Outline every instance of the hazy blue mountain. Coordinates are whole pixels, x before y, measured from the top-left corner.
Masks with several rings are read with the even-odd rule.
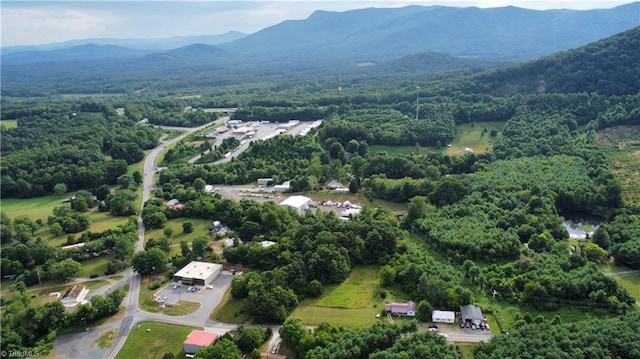
[[[491,59],[523,60],[536,58],[556,52],[580,46],[629,29],[640,24],[640,1],[610,9],[586,10],[551,10],[543,11],[523,9],[511,6],[507,7],[483,9],[472,7],[462,8],[439,6],[412,6],[401,8],[372,8],[340,12],[317,11],[305,20],[286,21],[222,46],[231,52],[258,55],[264,60],[280,56],[303,59],[348,59],[354,61],[376,61],[396,58],[407,54],[431,51],[460,56],[470,56]]]
[[[187,64],[192,63],[199,63],[219,60],[227,55],[227,52],[215,46],[199,43],[195,43],[182,47],[163,52],[153,53],[146,56],[139,61],[144,62],[150,61],[153,62],[174,62]]]
[[[139,38],[128,39],[100,38],[82,39],[44,45],[34,46],[22,46],[2,47],[2,55],[16,52],[40,50],[50,50],[63,49],[87,44],[106,45],[114,45],[131,48],[158,51],[164,51],[186,46],[191,44],[198,43],[212,45],[216,45],[237,40],[247,36],[247,34],[235,31],[230,31],[226,33],[215,35],[179,36],[167,38],[153,38],[149,39]]]
[[[57,62],[75,62],[114,59],[137,58],[150,53],[148,50],[132,49],[114,45],[106,45],[86,44],[69,48],[45,51],[41,50],[25,51],[10,53],[2,56],[2,62],[7,65],[14,64],[48,63]]]

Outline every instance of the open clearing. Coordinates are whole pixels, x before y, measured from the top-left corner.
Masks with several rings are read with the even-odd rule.
[[[614,278],[620,285],[626,289],[629,293],[636,301],[640,301],[640,273],[627,273],[623,274],[615,275]]]
[[[63,195],[53,195],[41,197],[25,199],[10,198],[6,199],[2,199],[2,211],[6,213],[12,219],[20,215],[26,215],[33,220],[41,219],[45,223],[47,222],[47,218],[53,214],[53,208],[68,204],[61,202],[72,195],[68,193]]]
[[[130,333],[123,347],[115,358],[122,359],[128,359],[132,358],[143,359],[149,359],[162,358],[165,353],[172,353],[175,358],[184,358],[183,347],[182,343],[192,330],[201,328],[154,322],[144,322],[132,328]]]
[[[490,136],[491,131],[495,130],[499,133],[501,133],[504,127],[505,122],[493,121],[486,122],[481,122],[456,125],[456,135],[450,146],[446,150],[446,154],[451,155],[460,155],[464,154],[464,148],[471,148],[475,153],[480,153],[488,151],[492,148],[495,137]]]
[[[449,147],[443,144],[441,149],[431,146],[401,146],[369,145],[369,152],[373,154],[381,152],[386,152],[393,155],[404,154],[418,154],[423,155],[429,153],[444,153],[448,155],[463,155],[465,148],[470,148],[476,153],[482,153],[488,151],[492,148],[495,137],[490,136],[491,131],[495,130],[500,134],[504,128],[505,122],[497,121],[475,122],[455,126],[455,136]]]
[[[17,121],[18,120],[1,120],[0,123],[1,126],[4,126],[8,129],[15,128],[18,126]]]
[[[621,183],[623,190],[623,198],[628,201],[633,200],[640,200],[640,181],[637,180],[640,176],[640,124],[633,126],[616,126],[602,130],[597,133],[597,140],[598,144],[604,151],[609,167],[615,176]]]
[[[290,317],[300,318],[305,325],[317,325],[323,322],[339,325],[360,326],[370,325],[377,321],[376,315],[381,313],[384,308],[385,301],[390,302],[394,299],[389,293],[385,299],[380,298],[380,289],[378,283],[378,268],[374,266],[366,266],[353,268],[350,276],[342,284],[325,286],[323,294],[319,298],[303,300]]]
[[[195,239],[199,237],[203,237],[211,240],[209,229],[213,225],[213,221],[204,219],[188,218],[180,218],[167,221],[164,228],[170,228],[174,231],[170,238],[170,243],[173,245],[178,245],[182,240],[186,241],[190,244]],[[145,243],[151,239],[159,239],[164,237],[164,229],[159,229],[148,229],[145,234]],[[193,233],[184,233],[182,226],[184,222],[191,222],[193,225]]]

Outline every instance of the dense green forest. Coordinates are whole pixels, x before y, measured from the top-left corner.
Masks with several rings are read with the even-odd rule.
[[[172,263],[168,275],[193,259],[223,260],[206,249],[210,237],[180,244],[180,253],[172,255],[167,237],[147,242],[144,251],[133,254],[138,211],[147,228],[163,228],[169,220],[184,221],[186,232],[190,219],[218,220],[231,228],[231,237],[246,243],[225,248],[223,259],[252,269],[244,275],[234,277],[230,292],[257,323],[283,323],[282,338],[300,358],[345,358],[456,357],[443,338],[428,332],[407,336],[416,328],[381,324],[365,328],[344,328],[322,325],[312,332],[288,316],[303,299],[321,296],[326,285],[342,283],[356,265],[374,265],[380,268],[381,286],[429,307],[451,309],[491,297],[502,304],[546,312],[551,317],[570,306],[611,318],[600,322],[548,323],[524,317],[517,330],[476,347],[476,358],[537,357],[548,339],[558,357],[638,357],[631,335],[637,331],[638,316],[628,314],[635,301],[626,290],[597,267],[613,258],[617,264],[640,269],[640,203],[628,200],[623,186],[595,139],[601,130],[640,124],[640,72],[637,68],[639,28],[585,47],[530,63],[480,74],[471,72],[408,78],[358,72],[271,74],[247,73],[237,79],[212,74],[151,81],[138,77],[93,87],[124,87],[125,95],[64,98],[48,94],[78,89],[67,82],[56,88],[3,83],[2,120],[16,120],[17,127],[1,126],[1,198],[23,198],[70,193],[70,202],[54,209],[46,221],[1,214],[2,274],[16,276],[29,286],[38,282],[40,273],[57,282],[75,274],[91,252],[115,251],[109,274],[130,266],[139,274],[150,274]],[[218,118],[203,109],[213,107],[238,107],[232,118],[247,121],[324,120],[322,126],[305,136],[282,135],[250,143],[248,149],[228,163],[189,165],[186,160],[209,148],[214,160],[239,143],[234,138],[215,149],[190,137],[167,149],[153,196],[140,212],[134,205],[144,175],[129,166],[142,162],[146,151],[158,146],[163,131],[153,125],[198,126]],[[405,204],[407,213],[395,214],[382,206],[362,209],[361,214],[343,222],[333,212],[309,211],[301,216],[272,202],[234,201],[204,192],[205,184],[248,184],[269,176],[277,183],[290,179],[292,192],[320,191],[332,180],[348,183],[351,194]],[[59,315],[59,307],[32,308],[19,286],[3,315],[2,340],[17,349],[48,346],[59,327],[72,323],[74,315]],[[501,121],[505,129],[477,131],[492,144],[487,149],[454,153],[447,150],[462,123],[481,128],[484,121]],[[585,240],[571,240],[563,224],[564,219],[585,214],[601,223]],[[88,232],[92,209],[131,218],[126,224],[97,233]],[[53,234],[68,236],[65,244],[84,242],[89,251],[66,251],[33,234],[46,225]],[[39,327],[51,312],[59,316],[51,330],[38,327],[23,336],[19,324],[23,319]],[[396,154],[392,151],[371,151],[371,144],[390,149],[398,145],[430,148],[426,153]],[[163,201],[176,197],[185,207],[169,210]],[[260,240],[272,240],[277,244],[263,249]]]

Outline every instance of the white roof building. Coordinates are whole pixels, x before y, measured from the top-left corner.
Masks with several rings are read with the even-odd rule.
[[[294,208],[298,213],[302,213],[309,208],[309,206],[311,203],[311,199],[305,196],[291,196],[280,203],[280,205]]]
[[[446,311],[434,310],[432,313],[432,320],[433,322],[454,323],[455,317],[455,313],[452,311]]]
[[[286,181],[279,185],[275,185],[273,188],[273,191],[282,193],[288,191],[290,188],[290,181]]]
[[[222,272],[222,265],[213,263],[192,261],[181,269],[181,270],[174,274],[174,281],[180,281],[184,284],[191,285],[199,285],[204,286],[209,284]]]

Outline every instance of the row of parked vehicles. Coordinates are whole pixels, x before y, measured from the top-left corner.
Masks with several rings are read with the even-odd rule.
[[[461,328],[469,328],[473,330],[479,329],[484,330],[489,330],[490,328],[488,323],[484,322],[477,324],[468,321],[466,322],[461,322]]]

